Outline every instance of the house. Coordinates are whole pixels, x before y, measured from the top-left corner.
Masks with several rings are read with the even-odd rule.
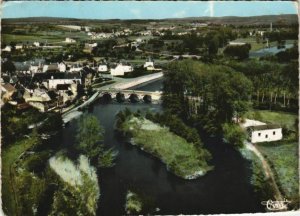
[[[74,65],[70,68],[70,72],[78,72],[82,70],[84,68],[82,66],[78,65]]]
[[[43,67],[42,67],[41,63],[37,64],[31,64],[29,68],[29,72],[30,71],[33,73],[41,73],[43,71]]]
[[[282,139],[282,129],[279,125],[271,124],[267,124],[265,125],[261,125],[251,126],[247,128],[247,129],[251,143],[266,142],[277,141]]]
[[[59,70],[58,64],[51,64],[47,65],[44,65],[43,68],[43,73],[48,72],[58,72]]]
[[[5,102],[11,100],[13,95],[16,91],[15,87],[12,85],[8,83],[4,84],[1,84],[1,98],[3,102]]]
[[[67,43],[75,43],[77,41],[74,39],[70,38],[66,38],[65,41]]]
[[[70,101],[74,100],[77,95],[77,91],[78,85],[75,83],[71,83],[73,84],[58,84],[57,87],[57,91],[58,93],[62,98],[63,105],[64,104],[68,102],[72,102]]]
[[[88,47],[91,48],[97,47],[99,45],[96,43],[85,43],[85,47],[88,48]]]
[[[40,47],[40,42],[35,42],[32,44],[36,47]]]
[[[257,31],[257,34],[263,37],[265,33],[265,31]]]
[[[77,77],[70,78],[54,79],[52,76],[50,80],[49,78],[46,82],[43,82],[43,83],[47,89],[57,89],[57,86],[60,85],[65,84],[69,84],[69,85],[74,83],[75,84],[81,84],[81,78],[75,78]]]
[[[33,90],[26,90],[24,93],[23,97],[26,103],[38,109],[42,112],[46,112],[48,110],[49,106],[50,103],[51,105],[51,100],[52,100],[48,93],[43,89],[37,88]]]
[[[121,63],[117,64],[116,66],[111,68],[110,71],[111,75],[114,76],[122,76],[126,73],[132,72],[133,71],[133,67],[130,65],[125,65]]]
[[[234,41],[228,43],[230,44],[228,45],[233,46],[242,46],[247,44],[244,42],[232,42]]]
[[[15,47],[16,51],[17,50],[23,49],[23,45],[21,44],[17,44]]]
[[[144,68],[148,68],[146,69],[150,68],[154,68],[154,63],[150,58],[149,60],[145,62],[144,67]]]
[[[107,65],[103,64],[100,64],[98,68],[98,72],[103,73],[108,72],[108,69]]]
[[[6,47],[2,49],[2,52],[11,52],[12,51],[12,47],[8,45]]]
[[[66,72],[67,67],[65,63],[63,62],[62,62],[58,64],[58,70],[61,72]]]

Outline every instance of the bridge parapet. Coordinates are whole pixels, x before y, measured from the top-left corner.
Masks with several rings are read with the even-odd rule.
[[[160,91],[154,91],[156,92],[148,91],[130,90],[112,89],[102,89],[104,90],[99,90],[99,96],[101,97],[106,94],[108,94],[113,98],[115,98],[116,97],[118,93],[120,93],[124,95],[125,99],[129,99],[131,95],[136,95],[141,101],[144,97],[145,96],[151,96],[151,99],[154,100],[160,100],[162,95],[162,92]]]

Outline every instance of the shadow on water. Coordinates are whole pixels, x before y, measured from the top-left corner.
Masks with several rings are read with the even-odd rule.
[[[229,213],[246,213],[263,212],[264,210],[255,196],[254,192],[249,180],[251,172],[248,162],[241,157],[240,153],[228,145],[224,144],[221,139],[213,138],[203,137],[204,146],[210,151],[213,157],[211,162],[215,168],[204,176],[194,180],[184,180],[167,171],[166,166],[156,158],[149,154],[132,145],[118,133],[114,132],[114,122],[116,114],[127,107],[133,111],[141,110],[143,112],[149,110],[153,112],[158,112],[162,111],[161,105],[140,103],[133,104],[127,103],[104,103],[95,103],[92,112],[99,119],[105,130],[104,141],[105,145],[116,148],[119,152],[116,166],[112,168],[98,170],[101,196],[98,206],[97,214],[102,215],[120,215],[125,214],[125,198],[127,190],[139,191],[144,196],[147,201],[147,207],[144,213],[169,214],[206,214]],[[64,146],[74,145],[74,141],[75,127],[73,121],[69,126],[64,129],[62,142]],[[146,85],[140,90],[148,90]],[[154,208],[159,208],[159,211],[154,212]]]

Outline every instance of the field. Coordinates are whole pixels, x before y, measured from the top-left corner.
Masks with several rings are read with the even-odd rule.
[[[126,132],[132,134],[133,140],[133,144],[135,144],[145,151],[154,155],[166,164],[169,169],[177,175],[186,179],[191,179],[203,175],[212,168],[207,164],[200,151],[197,150],[193,145],[182,138],[169,131],[169,128],[163,127],[148,120],[134,117],[131,117],[122,124],[121,129]]]
[[[8,44],[11,42],[17,42],[15,43],[22,42],[27,42],[31,43],[36,41],[41,42],[49,42],[47,43],[60,42],[65,41],[65,38],[68,37],[74,38],[74,37],[80,40],[83,39],[89,39],[89,38],[85,33],[81,32],[75,32],[77,33],[71,32],[66,32],[62,31],[60,32],[56,31],[52,32],[47,32],[42,31],[38,32],[34,32],[26,34],[2,34],[2,41],[3,43]]]
[[[253,110],[248,112],[247,112],[245,116],[247,118],[258,120],[266,123],[277,124],[282,125],[280,126],[285,126],[290,130],[296,131],[294,126],[296,118],[297,120],[297,115],[295,114],[288,113],[282,112],[263,110]]]
[[[278,182],[287,199],[293,199],[293,201],[297,200],[299,195],[299,189],[298,166],[298,143],[296,142],[290,143],[286,143],[284,141],[274,144],[270,143],[266,144],[257,145],[257,147],[262,153],[268,161],[275,173],[277,184]]]

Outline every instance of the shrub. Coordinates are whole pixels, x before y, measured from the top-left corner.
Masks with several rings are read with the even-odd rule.
[[[242,146],[245,139],[246,139],[246,135],[244,131],[237,125],[228,123],[226,123],[222,125],[224,139],[229,143],[236,147],[240,147]]]

